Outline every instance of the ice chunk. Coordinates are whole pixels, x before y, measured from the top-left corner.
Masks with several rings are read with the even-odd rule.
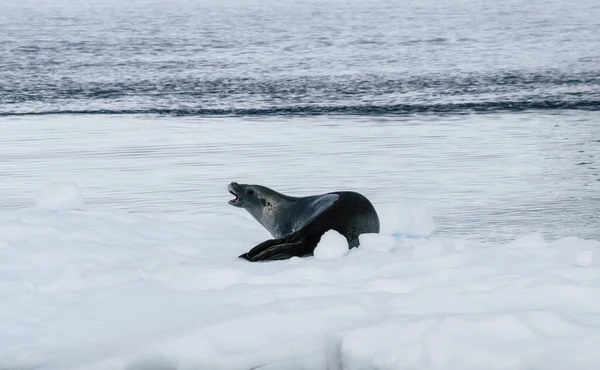
[[[346,238],[338,232],[334,230],[329,230],[323,234],[317,246],[314,251],[314,256],[319,259],[335,259],[340,258],[347,254],[349,250],[349,246]]]

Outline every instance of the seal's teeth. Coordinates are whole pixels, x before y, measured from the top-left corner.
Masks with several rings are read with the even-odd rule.
[[[231,204],[237,203],[241,201],[240,195],[239,197],[237,194],[230,190],[230,194],[234,196],[235,198],[230,201]]]

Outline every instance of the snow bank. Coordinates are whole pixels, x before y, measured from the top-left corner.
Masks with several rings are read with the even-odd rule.
[[[427,209],[418,206],[395,203],[388,203],[380,205],[376,205],[376,209],[380,219],[381,228],[380,232],[383,234],[389,234],[397,236],[414,237],[427,237],[431,235],[434,229],[434,223],[433,218]]]
[[[214,215],[136,214],[89,209],[75,213],[31,209],[0,211],[0,368],[69,370],[270,369],[438,369],[592,369],[600,365],[600,295],[600,262],[594,256],[600,242],[573,237],[545,242],[540,234],[527,234],[506,245],[490,245],[438,237],[393,238],[390,233],[402,230],[414,232],[405,221],[415,216],[399,217],[402,209],[393,211],[386,233],[362,236],[363,246],[332,258],[302,258],[253,264],[235,257],[259,242],[263,234],[255,221]],[[322,246],[337,245],[331,232]]]
[[[79,209],[83,208],[84,201],[80,189],[76,184],[70,183],[56,182],[48,185],[38,196],[36,202],[36,206],[43,209],[56,211],[72,209]]]

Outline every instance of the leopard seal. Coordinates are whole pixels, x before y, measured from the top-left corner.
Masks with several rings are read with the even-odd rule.
[[[333,229],[346,237],[350,248],[358,247],[359,243],[359,235],[365,233],[378,233],[380,229],[379,217],[372,203],[362,194],[352,191],[337,191],[324,194],[299,197],[295,197],[283,194],[264,186],[232,182],[228,186],[228,191],[236,197],[229,201],[230,205],[244,209],[248,212],[274,237],[259,244],[239,257],[252,262],[270,260],[277,260],[288,259],[295,256],[300,257],[311,256],[321,237],[327,231]]]

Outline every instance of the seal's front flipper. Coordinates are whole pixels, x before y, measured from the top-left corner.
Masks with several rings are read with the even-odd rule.
[[[270,239],[263,242],[259,244],[254,247],[249,251],[239,256],[238,258],[241,258],[246,259],[250,261],[253,260],[254,256],[262,252],[266,249],[272,246],[276,245],[285,244],[286,240],[282,238],[278,238],[280,239]]]
[[[275,260],[288,259],[295,256],[300,257],[312,255],[313,252],[320,238],[310,237],[310,230],[302,229],[282,238],[270,239],[257,245],[248,252],[238,256],[252,262],[267,260]]]
[[[296,256],[300,257],[306,255],[305,248],[305,243],[301,242],[296,242],[294,243],[287,243],[275,245],[269,247],[263,250],[263,251],[248,258],[248,260],[252,262],[268,260],[279,260],[288,259],[292,257]]]
[[[309,202],[305,211],[297,217],[297,220],[294,229],[296,230],[300,230],[309,224],[313,221],[319,216],[333,206],[335,202],[339,199],[339,194],[326,194],[324,195],[314,197],[315,199]]]

